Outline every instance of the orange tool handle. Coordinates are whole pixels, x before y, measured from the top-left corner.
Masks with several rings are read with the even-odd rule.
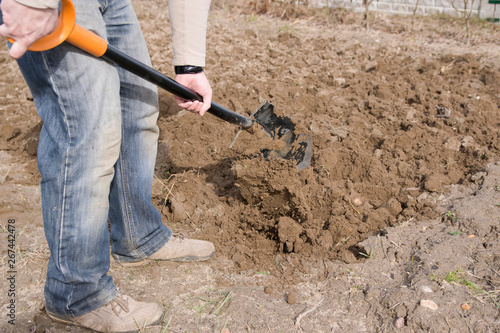
[[[97,57],[101,57],[107,50],[107,42],[102,38],[76,24],[75,23],[75,9],[71,0],[62,0],[61,12],[60,10],[57,26],[54,31],[48,35],[41,38],[31,45],[28,49],[31,51],[43,51],[51,49],[66,41],[83,50]],[[9,38],[9,40],[12,44],[15,41]]]
[[[201,96],[195,92],[178,83],[174,80],[156,71],[152,68],[130,57],[112,46],[108,45],[106,40],[80,26],[75,23],[75,11],[73,3],[69,0],[62,0],[62,5],[57,26],[53,32],[37,41],[29,47],[29,51],[43,51],[51,49],[66,41],[75,46],[95,56],[111,62],[140,77],[163,88],[177,96],[189,100],[203,100]],[[208,112],[224,120],[242,127],[246,129],[252,126],[253,120],[244,116],[229,110],[213,101]],[[9,39],[10,43],[15,40]]]

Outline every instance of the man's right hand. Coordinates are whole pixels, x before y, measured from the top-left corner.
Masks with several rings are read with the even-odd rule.
[[[15,40],[9,52],[10,56],[15,59],[19,59],[27,50],[29,46],[39,39],[51,33],[57,25],[58,13],[58,9],[42,9],[29,7],[12,0],[2,0],[0,4],[0,9],[2,12],[4,24],[0,26],[0,36],[11,38]]]

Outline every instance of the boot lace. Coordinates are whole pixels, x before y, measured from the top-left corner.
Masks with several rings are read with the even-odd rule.
[[[119,294],[108,304],[110,305],[112,310],[115,314],[118,317],[122,318],[120,314],[122,311],[129,312],[128,302],[127,299],[120,294]]]

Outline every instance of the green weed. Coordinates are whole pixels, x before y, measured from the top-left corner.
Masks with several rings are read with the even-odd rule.
[[[199,314],[206,313],[215,315],[219,316],[223,314],[224,310],[228,307],[231,301],[232,296],[232,292],[230,291],[226,293],[218,291],[208,291],[209,295],[206,297],[199,296],[195,298],[195,305],[187,307],[190,309],[195,311]]]
[[[485,297],[491,300],[500,311],[500,291],[496,289],[488,292],[481,287],[464,276],[463,272],[459,268],[454,271],[449,271],[443,279],[439,274],[433,273],[429,278],[441,284],[443,280],[449,283],[458,285],[465,286],[471,290],[473,294],[477,297]]]
[[[372,259],[376,257],[376,255],[377,241],[372,249],[371,249],[369,254],[367,253],[365,253],[359,252],[359,254],[370,259]]]

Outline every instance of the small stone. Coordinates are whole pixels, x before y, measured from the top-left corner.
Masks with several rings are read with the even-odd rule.
[[[398,215],[403,210],[401,205],[399,201],[393,198],[389,199],[386,205],[386,208],[394,215]]]
[[[359,206],[362,204],[362,200],[359,198],[355,198],[353,201],[354,205]]]
[[[461,306],[462,309],[466,311],[470,309],[471,307],[469,304],[465,303],[464,302]]]
[[[264,288],[264,292],[267,294],[272,294],[273,292],[273,288],[271,286],[267,286]]]
[[[462,139],[461,144],[462,147],[470,147],[474,146],[475,142],[474,138],[470,136],[467,136]]]
[[[367,72],[371,72],[377,69],[377,62],[375,61],[371,61],[369,62],[363,66],[366,73]]]
[[[459,151],[461,146],[461,145],[460,141],[456,138],[450,138],[446,140],[444,144],[444,148],[450,150],[455,151]]]
[[[25,146],[25,150],[29,155],[33,156],[37,156],[38,140],[34,138],[29,138]]]
[[[346,80],[345,78],[335,78],[334,81],[337,85],[341,86],[345,84]]]
[[[421,306],[424,307],[428,308],[432,310],[436,310],[438,309],[438,305],[434,302],[430,300],[421,300],[420,303]]]
[[[427,191],[432,192],[440,192],[442,189],[442,177],[444,176],[437,174],[431,174],[430,176],[426,177],[426,179],[424,183],[424,187]]]
[[[295,304],[297,300],[297,296],[296,293],[292,292],[290,292],[287,297],[287,303],[290,304]]]
[[[394,325],[397,328],[401,328],[405,326],[405,321],[404,317],[400,317],[395,320]]]
[[[421,286],[421,288],[422,292],[427,293],[433,293],[433,291],[430,287],[426,286]]]

